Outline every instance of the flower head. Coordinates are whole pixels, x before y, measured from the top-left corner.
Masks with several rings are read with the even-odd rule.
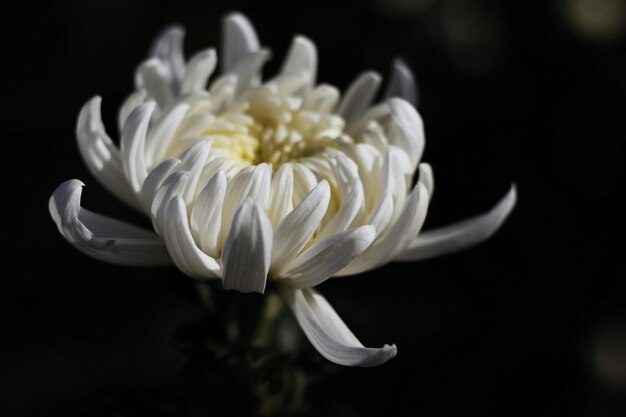
[[[500,226],[515,204],[514,188],[489,213],[451,226],[420,234],[434,188],[431,166],[420,162],[424,145],[422,120],[413,106],[416,96],[412,73],[402,61],[393,62],[391,80],[380,104],[372,104],[382,80],[374,71],[361,74],[342,95],[334,86],[316,83],[317,54],[313,42],[301,36],[295,37],[279,74],[263,82],[260,73],[270,54],[261,47],[251,24],[241,14],[230,14],[224,21],[221,75],[211,77],[217,66],[217,53],[211,48],[185,60],[182,53],[183,30],[177,27],[166,30],[155,42],[149,59],[138,66],[135,90],[119,110],[120,146],[116,146],[104,130],[100,114],[100,97],[93,98],[82,108],[77,125],[78,146],[90,170],[113,194],[151,218],[156,234],[87,210],[79,206],[83,183],[74,179],[60,185],[50,199],[50,211],[62,235],[81,251],[100,260],[123,265],[162,265],[172,263],[193,278],[222,280],[224,288],[263,293],[268,279],[274,280],[311,343],[325,357],[338,364],[368,366],[380,364],[397,354],[395,345],[373,348],[364,348],[322,296],[312,288],[331,277],[353,275],[393,261],[422,259],[466,248],[490,236]],[[413,175],[418,171],[417,183],[413,186]]]

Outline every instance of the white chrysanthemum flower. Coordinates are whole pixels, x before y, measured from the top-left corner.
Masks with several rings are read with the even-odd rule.
[[[344,365],[371,366],[383,363],[397,354],[395,344],[372,349],[363,346],[314,287],[331,277],[357,274],[395,260],[418,260],[460,250],[487,238],[497,230],[514,206],[516,197],[514,188],[488,213],[454,225],[420,234],[433,190],[432,168],[420,162],[424,144],[422,121],[414,108],[415,88],[411,71],[400,61],[393,63],[391,80],[380,104],[371,105],[382,79],[374,72],[363,73],[342,96],[334,86],[316,83],[317,53],[312,41],[296,36],[279,74],[262,83],[260,72],[270,53],[259,45],[253,26],[241,14],[231,14],[224,20],[222,74],[205,87],[218,62],[214,49],[199,52],[186,62],[182,53],[183,29],[171,27],[155,42],[150,59],[141,64],[136,75],[136,91],[126,100],[119,113],[121,139],[119,149],[105,132],[100,115],[100,97],[93,98],[82,108],[77,125],[78,146],[91,172],[113,194],[150,217],[157,234],[84,209],[80,204],[83,183],[73,179],[59,186],[50,199],[50,211],[62,235],[79,250],[97,259],[123,265],[164,265],[172,262],[184,273],[198,279],[222,279],[224,288],[263,293],[268,278],[275,282],[312,345],[329,360]],[[419,171],[418,183],[413,187],[414,171]]]

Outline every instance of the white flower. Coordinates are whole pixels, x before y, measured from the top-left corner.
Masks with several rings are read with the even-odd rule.
[[[430,165],[419,163],[424,146],[422,120],[414,108],[415,88],[411,71],[400,61],[395,62],[383,102],[372,105],[382,79],[376,72],[366,72],[356,79],[342,97],[336,87],[316,83],[317,54],[314,44],[304,37],[296,36],[279,74],[262,84],[260,72],[270,53],[259,45],[253,26],[241,14],[230,14],[224,20],[222,74],[205,87],[217,64],[217,54],[212,48],[198,53],[186,62],[182,53],[183,30],[171,27],[156,41],[149,59],[141,64],[136,73],[136,91],[126,100],[119,113],[121,137],[119,149],[105,132],[100,115],[100,97],[93,98],[82,108],[77,125],[78,146],[89,169],[114,195],[151,217],[156,234],[79,207],[83,183],[73,179],[60,185],[50,199],[50,212],[62,235],[79,250],[99,260],[117,264],[153,266],[173,263],[186,274],[197,279],[222,279],[224,288],[263,293],[268,279],[274,280],[312,345],[326,358],[341,365],[371,366],[383,363],[397,354],[395,344],[372,349],[363,346],[322,296],[312,288],[331,277],[357,274],[395,260],[418,260],[460,250],[484,240],[497,230],[514,206],[516,196],[514,188],[488,213],[448,227],[419,234],[434,187]],[[412,186],[414,171],[419,170],[418,184]]]

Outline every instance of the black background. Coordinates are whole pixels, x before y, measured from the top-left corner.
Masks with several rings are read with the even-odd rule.
[[[79,157],[74,138],[75,119],[82,104],[94,94],[103,95],[103,116],[109,133],[116,138],[116,109],[131,89],[135,66],[146,56],[152,38],[166,25],[177,22],[187,27],[186,54],[219,44],[220,18],[230,10],[241,10],[254,22],[261,41],[275,53],[265,73],[276,71],[293,34],[306,34],[319,46],[319,80],[344,88],[360,71],[372,68],[386,75],[392,58],[402,55],[417,74],[427,145],[424,159],[435,168],[436,190],[425,228],[434,227],[484,211],[505,193],[512,180],[519,186],[519,203],[505,227],[489,242],[461,254],[413,264],[393,264],[358,277],[328,281],[319,287],[366,345],[398,344],[398,357],[375,369],[337,368],[335,375],[310,391],[314,413],[343,415],[618,416],[624,405],[624,344],[616,356],[621,362],[621,384],[609,381],[598,368],[593,351],[626,331],[623,227],[624,145],[626,134],[626,43],[621,33],[593,36],[567,17],[568,6],[577,1],[352,1],[216,2],[78,1],[5,4],[2,11],[3,44],[0,139],[3,161],[3,265],[1,299],[0,415],[113,415],[122,402],[178,395],[184,389],[178,372],[185,360],[170,342],[176,328],[199,317],[199,306],[184,295],[192,290],[188,280],[173,268],[157,269],[125,268],[103,264],[81,255],[61,238],[49,216],[46,202],[56,186],[68,178],[85,181],[84,205],[99,212],[144,224],[144,220],[113,199],[89,174]]]

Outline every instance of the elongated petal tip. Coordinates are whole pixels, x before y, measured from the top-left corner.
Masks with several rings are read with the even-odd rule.
[[[409,261],[422,260],[463,250],[480,243],[494,235],[504,223],[516,205],[517,197],[517,186],[513,184],[507,193],[492,209],[485,213],[441,228],[428,231],[417,236],[404,251],[397,256],[396,261]]]

